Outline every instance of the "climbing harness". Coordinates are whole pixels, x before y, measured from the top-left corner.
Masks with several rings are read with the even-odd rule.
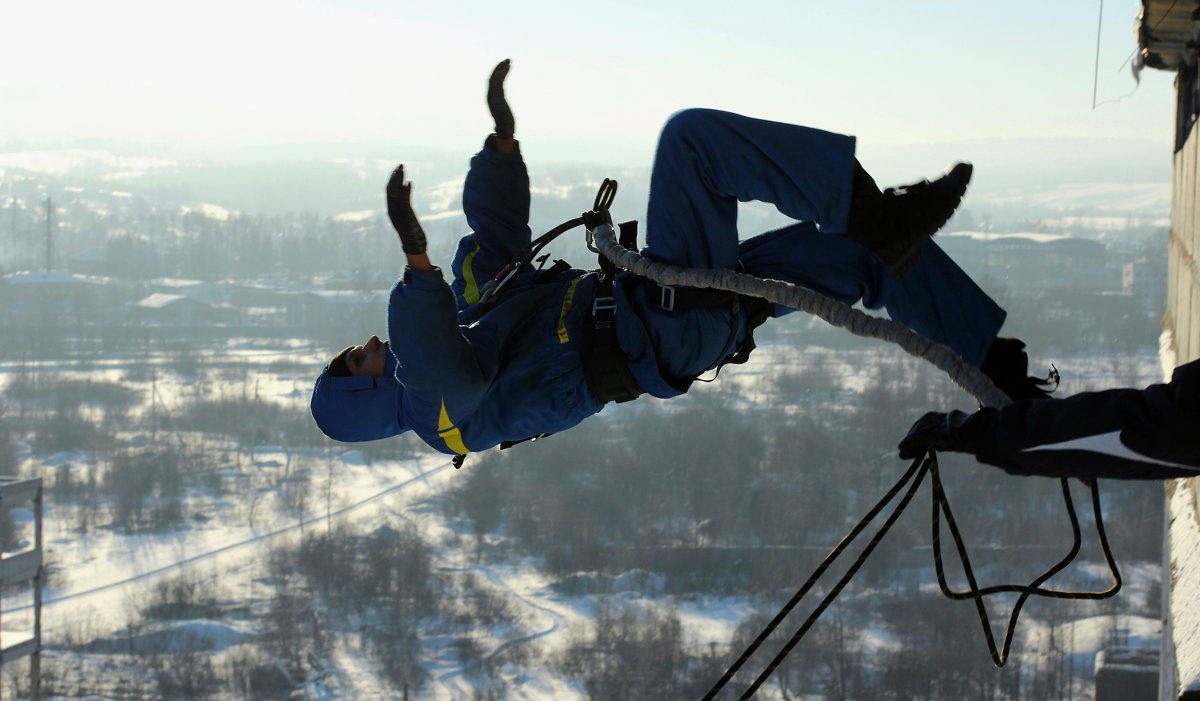
[[[594,283],[590,319],[584,326],[582,353],[583,367],[590,392],[602,403],[613,401],[620,403],[634,400],[645,392],[629,369],[628,357],[618,343],[615,321],[617,307],[613,293],[615,282],[615,272],[610,269],[600,272]]]
[[[590,392],[602,403],[613,401],[620,403],[634,400],[645,392],[629,369],[628,357],[618,342],[615,322],[617,309],[614,293],[617,271],[607,259],[599,255],[600,270],[593,284],[590,318],[584,325],[584,335],[581,355],[586,379]],[[611,226],[612,220],[609,211],[617,190],[617,182],[606,178],[601,184],[592,210],[581,215],[586,231],[590,232],[600,224]],[[618,244],[627,249],[636,248],[636,222],[626,222],[619,225],[620,237]],[[589,235],[588,248],[595,252]]]
[[[629,401],[645,393],[628,368],[628,358],[617,342],[614,320],[616,308],[611,289],[617,284],[625,284],[627,289],[635,285],[643,285],[646,305],[667,312],[706,309],[712,310],[725,309],[730,312],[730,334],[716,371],[727,364],[745,364],[755,346],[752,332],[770,316],[771,304],[760,297],[708,287],[688,287],[664,284],[660,281],[628,272],[618,280],[619,267],[597,247],[596,232],[611,231],[612,220],[607,211],[617,190],[617,181],[606,178],[601,185],[593,210],[582,215],[589,250],[598,254],[600,269],[595,283],[592,308],[592,320],[587,326],[583,357],[585,373],[592,393],[604,403]],[[620,236],[615,245],[637,257],[637,221],[619,223]],[[679,392],[684,392],[700,376],[668,380]],[[736,342],[742,314],[746,314],[746,329],[741,345]]]
[[[948,598],[974,600],[993,663],[1000,668],[1006,663],[1019,614],[1027,600],[1033,596],[1068,599],[1106,599],[1118,593],[1122,581],[1104,529],[1096,480],[1084,482],[1090,487],[1097,535],[1114,584],[1108,589],[1096,592],[1062,591],[1041,586],[1073,562],[1081,548],[1081,531],[1067,478],[1061,479],[1063,496],[1074,534],[1070,552],[1028,585],[1008,584],[980,588],[940,478],[936,454],[932,449],[924,456],[916,459],[902,477],[833,550],[703,698],[707,701],[715,697],[795,608],[825,572],[902,490],[903,496],[853,564],[740,697],[747,700],[754,695],[852,579],[913,498],[928,475],[933,495],[932,534],[935,565],[940,591]],[[685,286],[725,290],[806,311],[854,334],[889,341],[937,366],[985,406],[1002,406],[1010,401],[989,379],[948,347],[925,338],[898,322],[873,316],[805,288],[782,281],[762,279],[730,270],[690,269],[647,259],[619,245],[609,223],[600,223],[588,234],[596,247],[612,264],[664,286]],[[1018,593],[1001,647],[997,648],[983,598],[1004,592]],[[941,550],[941,520],[944,516],[970,589],[955,592],[946,581]]]
[[[648,303],[666,311],[728,307],[733,310],[733,338],[737,332],[738,312],[748,315],[743,344],[720,363],[745,363],[754,347],[752,331],[769,317],[772,303],[803,310],[853,334],[885,340],[935,365],[984,406],[1002,406],[1010,401],[988,378],[948,347],[923,337],[897,321],[876,317],[808,289],[787,282],[758,278],[739,271],[690,269],[644,258],[636,252],[636,221],[620,224],[621,237],[618,241],[608,211],[617,190],[617,181],[605,179],[597,194],[593,209],[556,227],[531,242],[482,289],[477,311],[485,314],[512,279],[536,259],[543,266],[549,255],[537,258],[542,249],[561,234],[583,223],[589,249],[598,254],[600,266],[593,288],[591,320],[587,325],[582,356],[590,390],[602,401],[630,401],[644,392],[630,372],[627,358],[617,342],[614,321],[616,309],[613,293],[618,271],[627,271],[638,284],[645,285]],[[1081,531],[1067,478],[1060,479],[1074,541],[1067,555],[1028,584],[978,585],[940,477],[936,453],[932,450],[916,459],[900,479],[824,559],[809,578],[706,694],[705,701],[715,698],[851,544],[902,491],[902,497],[852,565],[739,698],[751,699],[844,589],[904,511],[928,476],[932,492],[932,537],[935,568],[941,593],[952,600],[973,599],[993,662],[998,668],[1006,665],[1019,614],[1031,596],[1067,599],[1106,599],[1118,593],[1122,581],[1104,529],[1096,480],[1084,482],[1090,487],[1097,535],[1114,584],[1106,590],[1096,592],[1062,591],[1041,586],[1072,563],[1081,549]],[[985,597],[1002,593],[1018,593],[1001,646],[997,647],[984,601]],[[965,591],[952,590],[945,576],[941,544],[942,517],[950,533],[969,588]],[[571,266],[558,260],[548,271],[540,271],[533,280],[552,279]],[[455,467],[461,466],[463,456],[455,456]],[[503,449],[522,441],[503,444]]]
[[[613,227],[609,212],[618,188],[617,181],[605,178],[599,188],[591,210],[578,217],[562,223],[528,244],[491,280],[482,287],[475,314],[482,315],[498,303],[501,293],[519,272],[535,262],[543,265],[550,255],[539,256],[543,249],[562,234],[582,224],[585,228],[587,247],[598,256],[598,270],[594,272],[589,321],[585,324],[581,355],[588,386],[593,395],[603,403],[630,401],[645,393],[630,370],[627,356],[617,341],[614,287],[622,284],[628,292],[632,285],[646,286],[645,297],[649,305],[667,312],[701,309],[729,309],[731,313],[730,339],[720,365],[745,363],[754,347],[753,330],[769,318],[771,304],[759,297],[724,290],[670,285],[626,273],[618,278],[619,269],[595,245],[594,232]],[[620,238],[612,243],[637,256],[637,221],[619,223]],[[549,270],[539,270],[533,282],[552,281],[572,266],[557,260]],[[746,333],[740,346],[734,346],[742,313],[747,317]],[[685,391],[695,377],[671,382],[681,391]],[[500,446],[504,449],[522,440]]]

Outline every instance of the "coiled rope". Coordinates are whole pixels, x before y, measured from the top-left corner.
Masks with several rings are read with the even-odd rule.
[[[1121,578],[1104,529],[1096,480],[1089,480],[1098,538],[1114,583],[1109,589],[1097,592],[1077,592],[1046,589],[1041,586],[1073,561],[1081,548],[1081,531],[1067,478],[1059,480],[1073,532],[1073,545],[1066,556],[1027,585],[1010,584],[979,588],[942,484],[935,451],[931,450],[922,458],[917,458],[901,478],[816,568],[811,576],[705,695],[704,701],[713,700],[821,578],[824,573],[876,517],[903,490],[903,496],[853,564],[741,696],[744,701],[754,695],[852,579],[913,498],[926,476],[931,478],[933,497],[932,537],[936,574],[943,595],[954,600],[973,599],[993,662],[998,668],[1006,664],[1019,615],[1030,596],[1070,599],[1103,599],[1115,595],[1121,587]],[[712,288],[763,298],[774,303],[805,311],[853,334],[892,342],[911,354],[931,362],[984,406],[1000,407],[1010,402],[988,377],[948,347],[921,336],[897,321],[875,317],[809,289],[783,281],[759,278],[731,270],[691,269],[651,260],[620,246],[610,223],[600,223],[592,228],[589,236],[596,250],[617,266],[664,285]],[[1001,649],[997,647],[983,598],[1003,592],[1020,593],[1011,613]],[[941,519],[944,515],[969,587],[968,591],[952,591],[945,576],[941,548]]]

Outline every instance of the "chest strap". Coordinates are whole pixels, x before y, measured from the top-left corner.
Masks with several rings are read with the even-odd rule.
[[[646,278],[638,278],[646,288],[646,300],[648,304],[668,312],[701,309],[710,309],[729,308],[739,301],[739,296],[736,292],[706,288],[679,287],[664,285]]]
[[[614,401],[620,403],[630,401],[645,393],[630,371],[628,357],[618,343],[615,322],[616,306],[613,291],[615,276],[612,272],[606,271],[598,275],[593,287],[594,291],[590,318],[584,325],[585,332],[582,347],[583,366],[589,389],[595,397],[603,403]]]

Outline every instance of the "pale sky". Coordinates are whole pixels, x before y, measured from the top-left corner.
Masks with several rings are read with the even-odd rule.
[[[521,140],[560,160],[641,160],[647,166],[658,129],[671,111],[690,106],[714,107],[858,135],[860,143],[906,145],[981,139],[1084,138],[1151,140],[1170,155],[1174,97],[1171,73],[1147,70],[1137,90],[1126,64],[1136,45],[1131,24],[1140,5],[1134,0],[1105,2],[1099,60],[1098,108],[1092,108],[1100,0],[1008,0],[1004,2],[859,0],[659,1],[585,3],[545,0],[523,2],[343,0],[213,0],[201,4],[156,0],[2,0],[5,31],[0,54],[0,144],[65,142],[92,137],[205,144],[307,142],[387,143],[473,151],[491,126],[483,99],[486,77],[499,58],[514,60],[507,87]]]

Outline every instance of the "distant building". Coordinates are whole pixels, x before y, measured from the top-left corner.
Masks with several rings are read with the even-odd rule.
[[[1167,266],[1164,261],[1143,258],[1127,264],[1128,271],[1124,271],[1123,278],[1128,286],[1127,293],[1142,301],[1144,307],[1158,312],[1165,309],[1168,285],[1167,272]]]
[[[1121,701],[1148,700],[1157,697],[1159,684],[1159,657],[1158,650],[1142,648],[1111,648],[1098,653],[1095,662],[1095,692],[1094,701]]]
[[[278,284],[259,283],[228,284],[228,302],[240,311],[244,323],[257,326],[274,326],[281,327],[288,324],[288,306],[298,292],[291,286],[282,287]]]
[[[1102,243],[1096,240],[1059,235],[1028,233],[994,234],[978,232],[957,232],[937,235],[937,243],[975,279],[985,279],[990,276],[1001,278],[1015,287],[1051,292],[1068,289],[1089,293],[1106,293],[1121,292],[1123,283],[1123,271]]]
[[[99,320],[107,311],[124,303],[130,293],[129,286],[116,283],[106,278],[82,276],[59,271],[45,272],[30,272],[26,271],[0,276],[0,313],[6,322],[27,319],[39,319],[50,320],[68,317]]]
[[[286,297],[286,319],[288,324],[295,327],[313,328],[355,325],[365,330],[374,328],[385,323],[388,294],[381,292],[359,292],[347,290],[326,290],[294,293]]]
[[[182,295],[162,293],[154,293],[138,301],[131,306],[131,314],[139,321],[158,324],[175,324],[184,325],[226,323],[236,321],[238,315],[231,307],[214,305]]]
[[[156,278],[144,282],[144,287],[148,292],[183,296],[202,301],[214,306],[228,302],[229,294],[226,286],[216,282],[176,278]]]
[[[106,249],[99,247],[93,247],[70,256],[67,260],[67,268],[72,273],[83,275],[107,275],[109,271],[109,263]]]
[[[361,270],[357,271],[335,273],[327,277],[322,286],[328,290],[348,290],[369,291],[390,290],[397,279],[397,273]]]

